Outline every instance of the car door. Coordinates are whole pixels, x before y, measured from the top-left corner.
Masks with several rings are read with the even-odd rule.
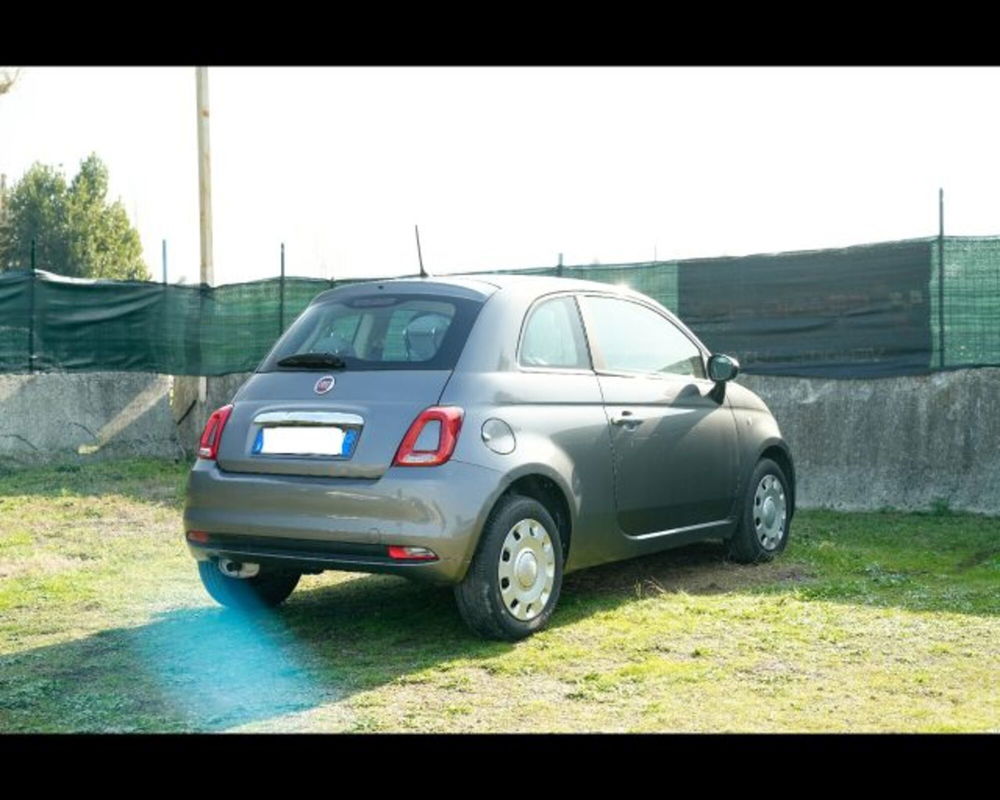
[[[624,533],[637,537],[650,537],[724,522],[730,513],[737,480],[737,441],[733,414],[713,382],[706,378],[705,361],[700,347],[668,317],[650,305],[622,297],[588,294],[580,297],[592,356],[603,396],[612,444],[617,520]]]

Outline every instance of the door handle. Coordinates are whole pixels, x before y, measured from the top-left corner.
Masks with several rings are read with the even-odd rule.
[[[633,412],[629,410],[623,410],[619,416],[613,416],[611,419],[612,424],[620,426],[633,427],[639,424],[641,420],[633,418]]]

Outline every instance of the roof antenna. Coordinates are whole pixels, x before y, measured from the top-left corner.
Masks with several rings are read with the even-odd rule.
[[[424,278],[428,277],[428,274],[424,267],[422,256],[419,232],[419,226],[415,224],[415,232],[420,270],[420,277]]]

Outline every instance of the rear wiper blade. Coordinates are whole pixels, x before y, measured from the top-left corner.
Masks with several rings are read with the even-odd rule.
[[[291,355],[283,358],[277,362],[277,366],[292,367],[316,367],[340,369],[346,368],[347,365],[343,358],[335,354],[327,352],[309,352]]]

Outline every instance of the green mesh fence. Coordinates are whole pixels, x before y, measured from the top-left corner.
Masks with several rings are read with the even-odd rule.
[[[516,269],[494,270],[478,274],[538,275],[552,277],[562,277],[624,285],[650,296],[671,310],[676,312],[678,308],[678,271],[680,262],[652,261],[651,262],[557,266]],[[469,278],[478,273],[468,273]]]
[[[683,263],[678,278],[679,316],[695,331],[711,351],[735,354],[749,372],[760,374],[829,377],[872,377],[915,374],[928,371],[931,342],[929,322],[930,240],[907,240],[842,248],[696,260]]]
[[[1000,237],[947,237],[944,241],[943,295],[939,284],[938,243],[932,238],[828,250],[716,259],[499,270],[492,273],[560,276],[624,285],[648,295],[679,314],[710,347],[739,356],[748,372],[839,377],[924,373],[939,368],[1000,365]],[[335,285],[332,281],[303,278],[274,279],[212,288],[148,283],[74,280],[44,273],[0,272],[0,372],[121,370],[183,375],[220,375],[253,370],[278,337],[317,294]]]
[[[679,306],[678,293],[678,278],[679,262],[657,262],[632,264],[618,264],[564,267],[562,276],[613,284],[621,284],[651,297],[672,311],[677,312]]]
[[[931,369],[1000,364],[1000,239],[993,237],[945,237],[943,242],[944,262],[943,287],[940,286],[940,258],[936,239],[931,254],[931,300],[930,319],[932,334]],[[944,302],[939,303],[939,292]]]
[[[66,279],[51,280],[39,273],[34,283],[34,369],[42,371],[82,371],[99,364],[101,369],[129,371],[143,370],[155,362],[152,351],[155,344],[163,290],[154,284],[134,282],[95,282]]]
[[[27,370],[31,350],[29,346],[31,311],[31,288],[32,282],[29,274],[21,272],[0,273],[0,372],[18,372]]]
[[[0,273],[0,372],[57,371],[143,371],[183,375],[217,375],[254,370],[281,333],[317,294],[332,287],[332,282],[319,279],[297,278],[276,279],[210,288],[137,282],[83,281],[37,272],[33,281],[29,273]]]

